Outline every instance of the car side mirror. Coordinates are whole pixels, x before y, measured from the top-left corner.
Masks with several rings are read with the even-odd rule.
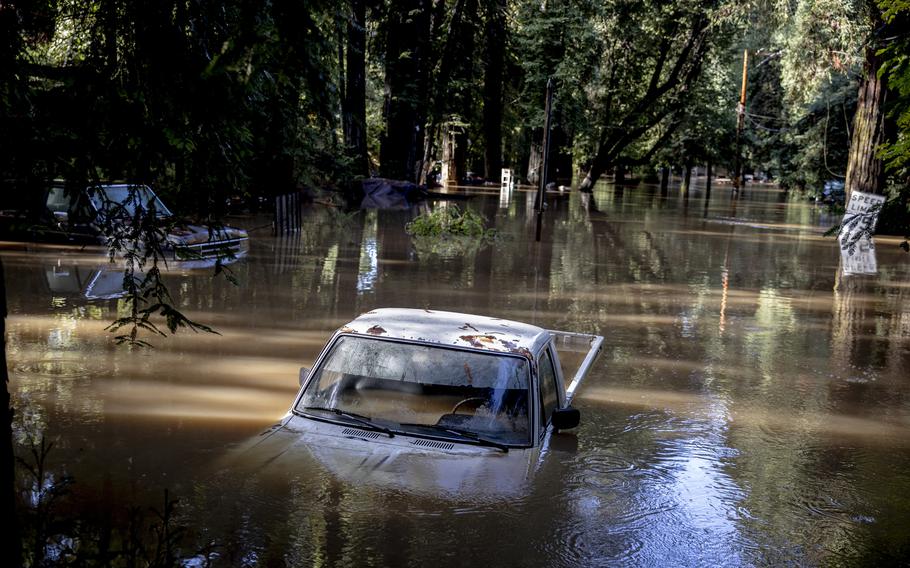
[[[580,412],[576,409],[570,406],[565,408],[558,408],[554,410],[551,419],[552,426],[557,430],[563,430],[575,428],[580,422]]]
[[[304,383],[309,374],[310,370],[309,368],[305,367],[301,367],[299,373],[299,386],[303,386]]]

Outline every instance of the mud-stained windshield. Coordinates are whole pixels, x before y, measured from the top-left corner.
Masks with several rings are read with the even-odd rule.
[[[486,439],[509,445],[529,445],[528,389],[529,379],[528,362],[523,358],[509,355],[477,352],[351,336],[341,336],[334,344],[322,364],[314,372],[296,408],[298,412],[306,413],[308,408],[324,408],[356,413],[400,431],[429,436],[449,436],[445,429],[465,431]]]

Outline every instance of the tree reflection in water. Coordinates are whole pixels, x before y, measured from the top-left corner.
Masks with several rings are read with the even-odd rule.
[[[910,264],[891,240],[877,239],[875,275],[844,276],[836,241],[821,235],[835,221],[815,206],[757,186],[735,199],[717,187],[707,203],[697,179],[685,202],[676,190],[628,186],[621,196],[605,185],[590,195],[554,196],[544,219],[543,241],[536,244],[526,204],[534,195],[517,189],[504,209],[496,192],[482,193],[465,205],[485,215],[504,238],[467,256],[417,255],[403,228],[416,211],[379,211],[342,216],[323,207],[307,210],[302,233],[295,240],[253,231],[250,255],[234,268],[239,288],[192,272],[167,276],[183,311],[223,332],[222,338],[182,333],[148,353],[132,354],[116,349],[103,328],[119,310],[118,300],[67,296],[48,289],[46,271],[73,258],[58,251],[4,252],[9,297],[8,350],[17,415],[16,430],[37,429],[57,444],[53,465],[76,477],[67,508],[86,516],[128,503],[160,507],[163,487],[181,499],[179,509],[201,544],[216,540],[220,564],[460,565],[503,558],[516,565],[861,563],[900,559],[907,552],[910,479],[910,403],[907,399],[910,325]],[[314,462],[234,478],[219,458],[278,419],[294,399],[298,367],[310,364],[332,330],[363,311],[382,306],[426,307],[490,315],[606,336],[605,351],[575,401],[582,413],[577,452],[554,452],[526,491],[507,501],[449,499],[347,483]]]

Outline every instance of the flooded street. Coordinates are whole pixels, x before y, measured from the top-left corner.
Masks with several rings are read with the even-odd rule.
[[[688,198],[647,185],[620,189],[601,184],[591,197],[577,193],[549,196],[541,243],[534,243],[533,193],[518,192],[504,200],[494,188],[454,203],[484,214],[501,236],[492,246],[463,248],[413,244],[403,226],[417,211],[366,211],[349,215],[319,205],[305,210],[303,234],[273,238],[265,218],[230,219],[250,231],[250,254],[232,267],[238,287],[203,270],[168,275],[173,296],[186,313],[222,335],[181,332],[142,352],[115,346],[107,327],[124,305],[115,297],[123,276],[94,254],[55,247],[6,248],[3,253],[9,309],[7,346],[20,455],[41,435],[56,444],[47,458],[52,471],[74,477],[72,493],[60,507],[88,517],[114,516],[131,505],[159,507],[164,490],[181,501],[181,518],[203,542],[215,541],[219,562],[230,565],[398,566],[493,565],[497,566],[850,565],[910,559],[910,257],[890,238],[876,239],[876,275],[845,275],[837,242],[822,233],[839,220],[818,206],[757,185],[733,200],[729,187],[715,186],[709,203],[698,185]],[[560,439],[526,477],[475,480],[496,487],[470,488],[470,479],[445,494],[408,491],[408,479],[390,487],[339,474],[329,461],[301,450],[298,467],[271,468],[236,452],[283,415],[295,399],[300,366],[309,366],[336,327],[376,307],[410,307],[480,314],[605,336],[603,353],[575,397],[582,425]]]

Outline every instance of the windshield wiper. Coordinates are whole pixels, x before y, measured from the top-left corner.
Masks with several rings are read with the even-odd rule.
[[[306,406],[303,410],[311,410],[329,412],[352,420],[362,425],[371,430],[385,433],[390,438],[394,438],[394,433],[388,428],[374,423],[369,417],[335,408],[322,407],[318,406]]]
[[[479,445],[492,447],[500,449],[506,454],[510,450],[508,445],[483,437],[472,431],[464,429],[456,428],[434,424],[402,423],[401,426],[413,426],[432,429],[454,434],[472,441]]]

